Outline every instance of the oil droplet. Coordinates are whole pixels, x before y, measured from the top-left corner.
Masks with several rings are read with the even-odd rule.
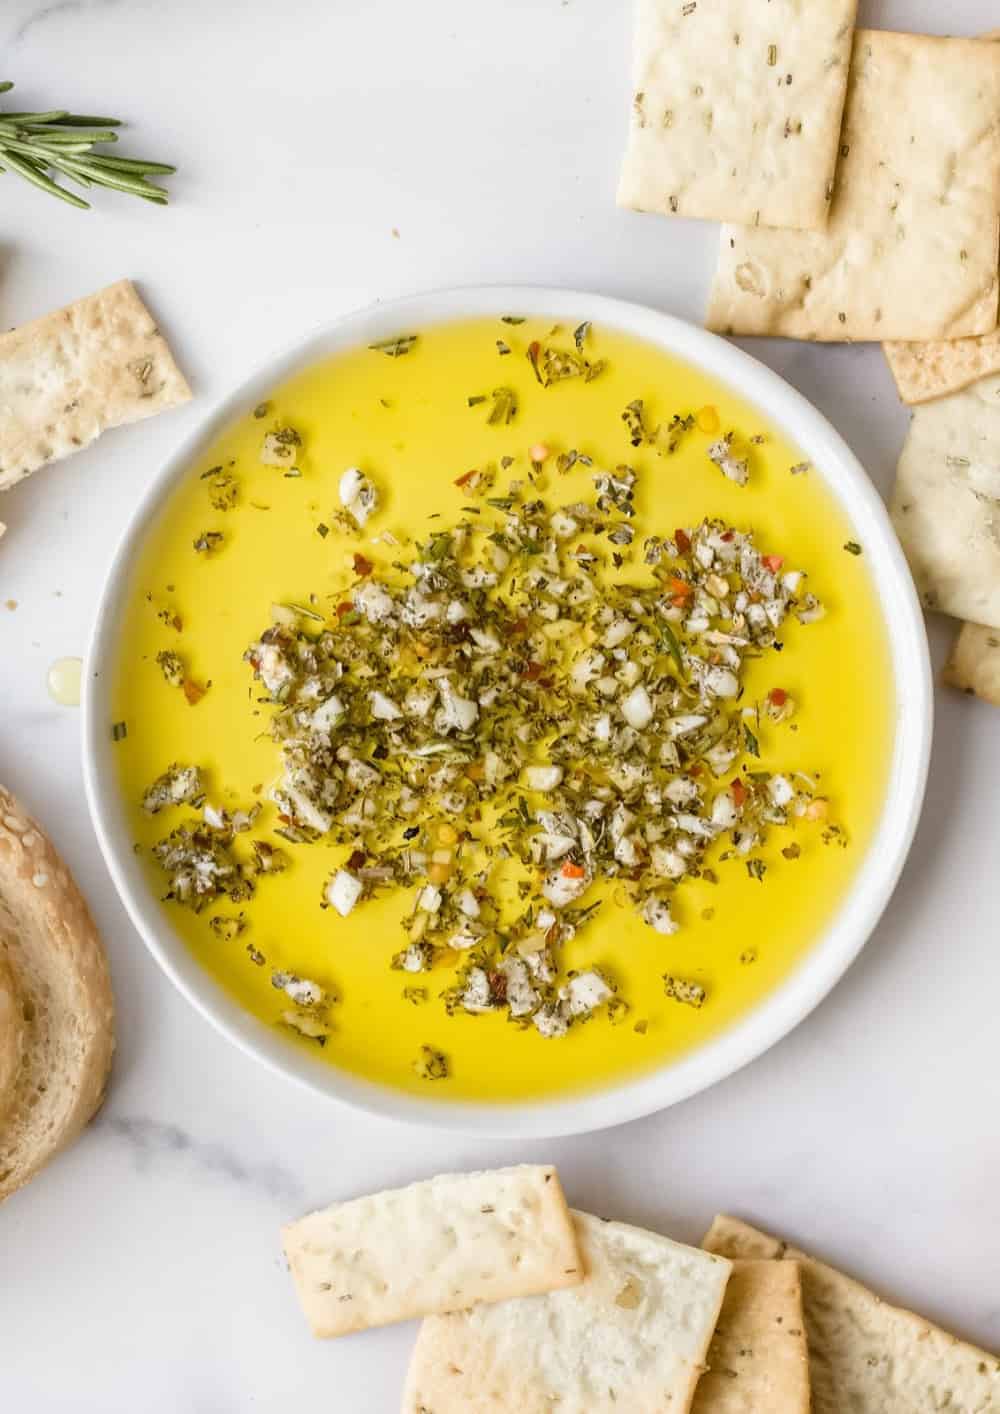
[[[49,694],[56,703],[66,706],[79,706],[81,694],[82,659],[78,657],[64,657],[53,662],[48,671],[47,684]]]

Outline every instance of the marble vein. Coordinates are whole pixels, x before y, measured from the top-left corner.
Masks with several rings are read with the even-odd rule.
[[[27,16],[15,31],[12,42],[16,44],[21,41],[32,31],[55,17],[97,9],[106,9],[121,3],[121,0],[55,0],[55,3],[43,5]]]
[[[132,1154],[137,1170],[146,1172],[157,1160],[186,1160],[202,1171],[265,1194],[270,1198],[287,1202],[302,1198],[302,1184],[290,1171],[276,1163],[251,1163],[221,1144],[202,1141],[179,1125],[142,1116],[109,1116],[97,1118],[95,1127],[111,1134],[126,1144]]]

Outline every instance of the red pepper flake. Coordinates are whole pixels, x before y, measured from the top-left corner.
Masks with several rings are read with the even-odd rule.
[[[734,803],[737,807],[741,807],[745,802],[747,795],[746,787],[741,779],[737,778],[730,783],[730,790]]]
[[[697,778],[701,773],[701,767],[695,763],[689,768],[688,775],[692,778]]]
[[[781,568],[784,562],[784,557],[777,555],[768,555],[762,557],[762,564],[772,573],[777,573]]]
[[[353,611],[354,605],[350,602],[345,601],[337,605],[336,612],[338,619],[341,619]]]
[[[349,869],[360,869],[365,864],[366,856],[366,852],[356,848],[348,858],[346,867]]]
[[[778,688],[773,688],[769,694],[769,700],[772,705],[777,708],[781,708],[786,704],[788,695],[784,689]]]
[[[692,597],[694,592],[693,587],[690,583],[676,576],[672,576],[669,581],[669,587],[675,606],[683,606]]]
[[[543,666],[540,662],[533,660],[529,660],[521,670],[521,676],[528,681],[536,681],[540,679],[543,671]]]
[[[205,695],[207,689],[191,679],[185,679],[182,684],[182,689],[185,697],[189,705],[196,705]]]
[[[675,542],[680,553],[685,554],[689,553],[691,549],[691,540],[687,533],[682,529],[679,528],[675,530]]]
[[[353,565],[355,574],[361,577],[365,577],[371,574],[374,568],[374,564],[364,555],[356,552],[353,557]]]
[[[586,876],[584,867],[570,860],[566,860],[561,867],[561,874],[564,878],[573,879],[580,879]]]
[[[730,530],[723,533],[720,538],[725,543],[731,543],[735,537],[735,532]]]
[[[465,486],[478,474],[478,470],[474,468],[455,479],[453,484],[459,487]]]
[[[519,636],[527,632],[529,625],[527,618],[519,618],[513,622],[509,631],[512,636]]]

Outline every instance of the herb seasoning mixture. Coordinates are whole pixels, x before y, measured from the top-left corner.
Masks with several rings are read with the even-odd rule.
[[[514,316],[401,335],[311,371],[258,407],[178,493],[141,568],[129,625],[144,671],[123,675],[119,747],[144,854],[176,926],[250,1007],[340,1064],[397,1084],[465,1095],[539,1093],[591,1084],[651,1065],[707,1037],[778,982],[841,895],[877,816],[890,742],[888,661],[860,544],[812,470],[724,390],[639,343],[582,326],[560,330]],[[830,713],[845,700],[843,672],[864,690],[864,709]],[[204,598],[203,572],[218,563],[217,600]],[[141,732],[147,711],[166,731]],[[483,381],[453,384],[456,368]]]

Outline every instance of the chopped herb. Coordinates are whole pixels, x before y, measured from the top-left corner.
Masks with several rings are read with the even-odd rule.
[[[381,352],[390,357],[396,358],[408,354],[413,348],[417,340],[418,336],[414,334],[408,334],[386,339],[373,343],[368,346],[370,350]]]
[[[156,654],[156,661],[159,666],[164,677],[168,684],[175,687],[182,687],[185,677],[185,669],[183,661],[178,653],[168,650],[162,650]]]
[[[766,863],[761,858],[754,858],[746,861],[746,866],[748,874],[757,881],[762,883],[767,869]]]
[[[201,534],[193,543],[193,547],[198,553],[211,554],[223,543],[224,536],[220,532],[210,531]]]
[[[518,402],[516,392],[507,386],[492,390],[493,405],[487,420],[488,425],[509,424],[516,416],[518,409]]]
[[[321,521],[316,527],[317,532],[322,538],[326,538],[330,533],[330,527]]]
[[[744,743],[746,751],[751,755],[760,758],[760,751],[759,742],[757,738],[751,730],[748,724],[744,722],[743,727]]]
[[[847,541],[843,547],[845,551],[855,556],[859,556],[863,553],[861,545],[855,541]]]
[[[799,475],[806,474],[811,468],[811,463],[807,461],[803,461],[793,465],[790,469],[790,475]]]
[[[447,1078],[450,1072],[448,1060],[444,1054],[426,1045],[422,1045],[417,1058],[413,1063],[413,1069],[419,1078],[427,1080],[437,1080]]]
[[[523,324],[525,321],[525,317],[521,316],[503,315],[505,316],[501,316],[501,321],[509,325],[515,326]]]
[[[271,405],[270,403],[265,401],[260,403],[254,408],[253,413],[254,418],[259,420],[264,418],[269,414]]]
[[[467,406],[471,408],[486,402],[487,398],[485,394],[481,395],[474,395],[467,397]]]
[[[209,921],[209,925],[213,932],[220,941],[231,942],[246,928],[246,921],[241,917],[214,916]]]
[[[583,321],[573,332],[574,343],[578,351],[582,353],[584,345],[591,331],[592,326],[590,321]]]
[[[501,356],[509,355],[512,352],[510,347],[504,340],[496,340],[496,345],[498,352]]]
[[[702,984],[674,976],[670,974],[664,974],[663,979],[665,995],[671,999],[700,1010],[707,998],[707,990]]]
[[[782,856],[787,860],[792,861],[798,859],[801,855],[801,847],[795,842],[781,849]]]
[[[123,740],[127,737],[128,733],[127,725],[125,721],[120,721],[113,724],[111,730],[112,740],[116,742]]]

